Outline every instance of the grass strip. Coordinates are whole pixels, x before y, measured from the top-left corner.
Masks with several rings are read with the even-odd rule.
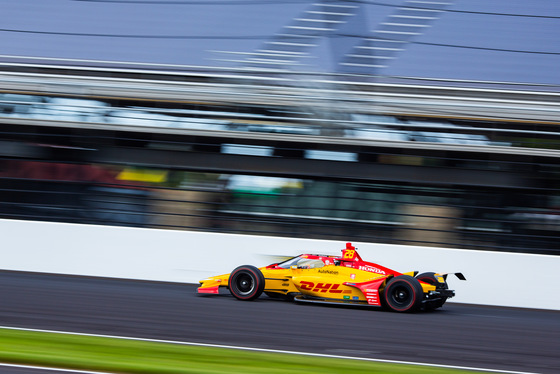
[[[151,342],[98,337],[5,329],[0,329],[0,362],[5,363],[43,366],[47,367],[134,374],[201,373],[215,374],[220,373],[269,373],[273,374],[300,373],[315,373],[319,374],[338,373],[375,373],[408,374],[431,373],[449,374],[454,373],[465,373],[464,370],[362,361],[346,359],[327,358],[278,353],[253,352],[233,349],[191,346],[168,343]]]

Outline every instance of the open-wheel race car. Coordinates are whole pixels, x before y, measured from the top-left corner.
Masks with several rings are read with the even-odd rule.
[[[422,310],[432,310],[442,307],[447,300],[456,294],[453,290],[448,289],[447,274],[428,272],[420,274],[416,271],[405,273],[401,273],[375,263],[363,261],[353,245],[348,242],[340,257],[334,256],[305,254],[297,256],[283,262],[273,264],[260,268],[249,265],[239,266],[230,273],[208,278],[200,281],[199,294],[219,294],[219,287],[227,287],[235,298],[248,301],[257,299],[263,292],[270,297],[302,302],[368,306],[381,307],[397,312],[412,312]],[[461,273],[454,273],[461,281],[466,279]]]

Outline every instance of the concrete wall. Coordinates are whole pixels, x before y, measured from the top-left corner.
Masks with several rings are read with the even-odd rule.
[[[237,265],[248,264],[262,266],[278,261],[280,257],[304,253],[339,254],[345,242],[333,241],[281,238],[166,230],[129,228],[10,220],[0,220],[2,239],[0,269],[146,280],[193,283],[208,276],[231,272]],[[353,242],[364,259],[404,272],[408,271],[463,272],[467,279],[466,283],[450,277],[447,282],[458,295],[451,301],[464,303],[560,310],[560,282],[557,277],[560,269],[560,256],[551,256],[380,244]]]

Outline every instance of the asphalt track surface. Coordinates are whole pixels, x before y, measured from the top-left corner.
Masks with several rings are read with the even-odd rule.
[[[428,313],[402,314],[367,308],[334,307],[294,303],[276,300],[264,296],[253,302],[237,301],[226,292],[222,295],[197,295],[195,285],[94,278],[15,272],[0,272],[0,325],[16,327],[217,344],[405,361],[540,373],[560,373],[560,312],[480,306],[447,303],[443,309]],[[14,370],[13,373],[37,373],[37,371]],[[489,292],[500,292],[489,285]]]

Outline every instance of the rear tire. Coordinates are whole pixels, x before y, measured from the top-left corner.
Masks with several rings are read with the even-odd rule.
[[[446,282],[440,283],[437,279],[434,272],[427,272],[419,274],[416,277],[417,280],[436,286],[436,290],[447,290],[448,286]],[[442,297],[441,299],[432,301],[427,301],[424,305],[424,309],[429,311],[430,310],[434,310],[441,307],[446,303],[447,297]]]
[[[417,311],[422,307],[423,294],[423,290],[418,280],[408,275],[402,275],[390,279],[387,284],[383,292],[382,298],[384,303],[383,304],[391,310],[397,312],[412,312]]]
[[[229,282],[229,289],[231,294],[236,298],[240,300],[247,301],[253,300],[259,297],[262,293],[265,287],[265,280],[261,271],[256,267],[249,265],[246,265],[235,268],[230,275]]]

